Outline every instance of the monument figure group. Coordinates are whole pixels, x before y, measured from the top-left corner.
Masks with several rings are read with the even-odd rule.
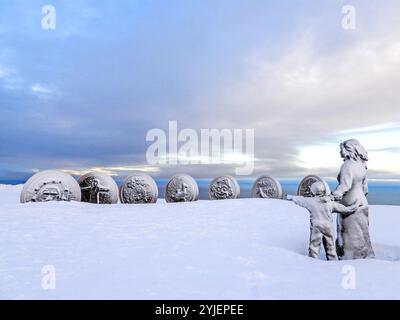
[[[340,155],[344,161],[338,176],[338,185],[332,193],[327,183],[322,179],[315,175],[306,176],[299,184],[296,197],[288,194],[285,198],[307,209],[310,214],[310,234],[309,257],[319,258],[321,244],[325,249],[327,260],[347,259],[370,258],[374,256],[369,234],[368,202],[366,196],[368,192],[367,177],[366,179],[368,155],[363,146],[356,139],[350,139],[340,144]],[[116,204],[119,198],[121,203],[128,204],[141,204],[156,203],[158,196],[158,188],[152,177],[143,174],[128,176],[119,188],[113,179],[105,174],[94,172],[85,174],[77,181],[71,176],[63,172],[52,170],[47,170],[35,174],[25,183],[20,198],[21,202],[73,201],[80,201],[99,204]],[[199,189],[197,183],[190,175],[180,174],[172,177],[166,186],[165,195],[166,202],[186,202],[197,201],[199,197]],[[215,178],[209,185],[209,198],[213,200],[236,199],[240,197],[240,186],[234,177],[228,175]],[[252,189],[252,198],[268,198],[283,199],[283,193],[281,185],[277,179],[268,175],[263,175],[256,180]],[[333,213],[337,213],[337,238],[334,242],[334,230]]]
[[[350,139],[340,143],[340,155],[344,162],[341,167],[338,176],[338,185],[334,191],[329,195],[329,187],[325,185],[315,176],[303,179],[298,192],[306,196],[320,197],[312,200],[304,198],[288,197],[300,205],[306,207],[310,212],[311,230],[309,256],[314,257],[319,256],[319,249],[321,242],[321,237],[326,250],[328,259],[335,259],[332,248],[335,247],[337,256],[341,259],[350,259],[373,258],[375,257],[370,238],[369,231],[369,210],[368,201],[366,197],[368,193],[367,172],[367,166],[368,156],[367,152],[360,142],[354,139]],[[337,213],[337,235],[336,246],[333,246],[331,240],[334,228],[333,228],[331,215],[333,211]]]
[[[315,258],[319,258],[321,245],[323,244],[325,251],[327,260],[338,260],[335,244],[334,236],[333,217],[334,212],[343,216],[346,216],[354,213],[359,204],[358,202],[355,203],[347,207],[337,202],[329,195],[327,195],[325,185],[321,182],[317,181],[312,184],[309,191],[311,196],[307,197],[303,196],[295,196],[287,195],[287,199],[296,203],[296,204],[305,208],[310,212],[310,235],[309,256]]]
[[[338,235],[337,246],[339,256],[348,259],[352,259],[374,257],[374,252],[371,244],[369,232],[369,212],[368,201],[366,195],[368,194],[367,169],[368,154],[364,147],[355,139],[350,139],[340,144],[340,155],[344,161],[338,176],[338,185],[336,189],[332,194],[335,200],[345,205],[350,205],[356,201],[360,201],[360,205],[353,214],[347,217],[338,217]]]

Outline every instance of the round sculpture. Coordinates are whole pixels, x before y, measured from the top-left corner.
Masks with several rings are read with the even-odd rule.
[[[252,197],[255,198],[272,198],[281,199],[283,195],[283,193],[281,185],[279,181],[273,177],[268,175],[264,175],[260,177],[255,181],[255,182],[252,189]]]
[[[168,202],[189,202],[198,200],[199,192],[198,186],[195,180],[191,176],[184,174],[180,174],[172,177],[166,186],[165,199]]]
[[[325,188],[325,195],[329,195],[331,191],[330,190],[329,186],[326,182],[326,181],[319,177],[315,175],[309,175],[305,177],[304,177],[300,183],[297,190],[297,195],[302,196],[308,197],[312,197],[312,193],[310,189],[312,185],[316,182],[321,182],[324,184]]]
[[[240,197],[240,189],[239,185],[237,181],[234,177],[230,176],[222,176],[214,179],[211,183],[209,189],[209,196],[211,200],[236,199]]]
[[[158,196],[158,189],[156,184],[153,178],[149,176],[144,174],[138,175],[133,175],[126,178],[120,188],[120,199],[121,203],[131,204],[135,204],[156,203]]]
[[[20,199],[20,203],[33,202],[64,201],[81,201],[81,192],[78,183],[72,176],[61,171],[53,170],[47,170],[35,174],[26,182],[21,192]]]
[[[94,203],[99,204],[114,204],[118,202],[118,187],[114,180],[110,176],[100,173],[95,172],[91,172],[84,175],[80,177],[78,181],[81,191],[81,198],[82,202]]]
[[[338,185],[332,195],[336,201],[340,201],[341,204],[347,206],[358,203],[359,205],[356,211],[347,217],[337,216],[337,231],[338,237],[336,243],[337,253],[340,259],[350,259],[373,258],[375,254],[371,243],[369,231],[369,208],[366,196],[368,194],[367,169],[368,154],[364,147],[356,139],[350,139],[340,144],[340,154],[344,162],[343,163],[338,176]]]

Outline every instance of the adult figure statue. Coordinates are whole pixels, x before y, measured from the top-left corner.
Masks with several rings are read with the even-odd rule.
[[[354,214],[346,216],[338,215],[337,219],[338,235],[336,246],[339,259],[351,259],[374,258],[374,253],[370,239],[369,231],[368,202],[366,196],[368,194],[367,173],[367,166],[368,156],[367,152],[360,142],[354,139],[350,139],[340,144],[340,154],[344,161],[339,173],[338,180],[339,184],[332,195],[336,201],[340,201],[344,206],[349,206],[356,202],[361,203]]]

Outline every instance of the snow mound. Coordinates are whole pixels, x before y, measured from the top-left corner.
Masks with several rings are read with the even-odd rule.
[[[370,206],[371,236],[378,259],[330,262],[308,258],[309,217],[307,211],[290,202],[281,200],[247,199],[170,204],[162,200],[153,205],[96,205],[72,202],[33,203],[19,204],[19,193],[22,187],[7,187],[1,186],[0,195],[0,298],[7,299],[234,299],[400,299],[400,234],[397,229],[400,224],[400,206]],[[44,291],[42,268],[49,265],[55,268],[56,274],[56,289]],[[350,288],[346,283],[349,268],[355,272],[354,285]]]

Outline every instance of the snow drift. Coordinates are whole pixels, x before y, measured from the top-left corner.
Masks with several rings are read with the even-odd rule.
[[[0,186],[0,299],[292,299],[400,299],[400,206],[370,206],[371,236],[377,260],[328,261],[312,259],[306,256],[309,236],[309,217],[307,211],[290,202],[282,200],[246,199],[167,204],[162,200],[152,205],[97,205],[82,203],[19,203],[20,186]],[[47,265],[55,266],[56,274],[56,289],[44,290],[42,286],[42,268]],[[354,287],[343,286],[348,270],[354,270]]]

